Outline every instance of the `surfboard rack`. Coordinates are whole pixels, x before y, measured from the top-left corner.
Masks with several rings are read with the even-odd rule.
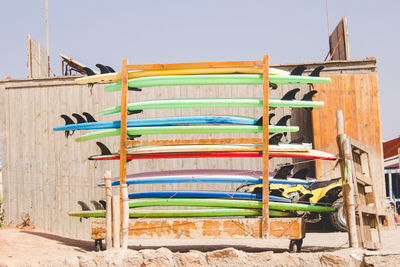
[[[122,59],[121,84],[121,119],[120,142],[120,201],[121,205],[117,205],[115,200],[111,201],[111,182],[107,190],[107,183],[111,177],[109,172],[105,172],[107,207],[116,205],[113,211],[113,218],[118,218],[120,213],[122,217],[122,224],[117,219],[113,226],[114,239],[110,237],[111,226],[103,220],[94,220],[91,225],[92,237],[96,242],[96,247],[102,248],[102,239],[106,238],[107,242],[117,244],[113,247],[127,247],[127,238],[134,238],[265,238],[285,238],[291,240],[289,246],[290,251],[300,251],[305,232],[305,222],[303,218],[299,217],[292,218],[288,217],[269,217],[269,174],[268,170],[269,160],[269,143],[273,143],[282,138],[282,134],[274,136],[273,140],[269,140],[269,124],[274,114],[269,112],[269,89],[276,89],[278,85],[269,83],[269,55],[264,55],[263,60],[255,61],[211,62],[157,64],[129,65],[126,59]],[[262,197],[262,216],[249,218],[241,217],[231,217],[219,218],[215,217],[205,218],[142,218],[129,220],[129,211],[126,207],[127,199],[126,180],[127,146],[143,146],[197,144],[240,144],[263,143],[262,168],[263,172]],[[259,122],[263,127],[262,138],[216,138],[198,139],[142,140],[131,140],[127,133],[127,115],[139,113],[143,111],[127,112],[127,91],[140,91],[140,88],[128,88],[128,71],[171,69],[212,68],[220,68],[224,67],[258,67],[263,69],[263,101],[262,118],[270,118],[264,120],[260,118]],[[293,99],[300,89],[296,88],[287,93],[284,98]],[[97,142],[102,154],[112,154],[103,143]],[[292,75],[301,75],[305,69],[303,65],[292,71]],[[291,116],[285,116],[278,121],[277,125],[285,125]],[[286,166],[281,177],[287,177],[284,173],[289,173],[293,167]],[[111,70],[102,64],[99,68],[103,72]],[[121,243],[119,241],[120,225],[122,225]],[[106,203],[100,203],[104,207]],[[106,247],[111,247],[108,243]]]

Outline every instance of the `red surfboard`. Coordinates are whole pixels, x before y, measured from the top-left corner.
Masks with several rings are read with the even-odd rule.
[[[143,154],[128,154],[127,157],[128,160],[139,159],[161,159],[184,158],[208,158],[231,157],[262,157],[262,152],[189,152],[187,153],[165,153]],[[315,150],[311,150],[308,152],[270,152],[269,157],[292,158],[317,159],[332,160],[336,160],[335,155],[326,152]],[[119,160],[120,156],[119,154],[112,154],[110,155],[98,155],[89,157],[89,160]]]

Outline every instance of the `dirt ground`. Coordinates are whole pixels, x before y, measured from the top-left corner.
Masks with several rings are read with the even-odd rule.
[[[0,266],[54,266],[49,262],[53,262],[55,267],[66,260],[78,263],[79,259],[86,255],[95,255],[99,253],[94,252],[94,241],[90,240],[77,240],[56,235],[37,229],[19,229],[11,227],[0,228]],[[130,240],[129,249],[137,251],[149,251],[164,247],[173,253],[184,253],[194,251],[209,253],[218,250],[225,251],[223,249],[232,248],[236,251],[247,253],[259,253],[268,251],[274,254],[287,254],[289,240],[268,240],[246,239],[235,239],[223,240],[203,239],[187,240],[165,239],[163,240]],[[347,233],[333,232],[328,233],[307,233],[302,248],[302,254],[310,254],[324,252],[339,252],[344,251],[348,248],[347,237]],[[400,254],[400,229],[395,230],[387,230],[383,231],[383,248],[380,253],[389,254]],[[80,266],[83,264],[78,264],[75,266]],[[46,264],[39,264],[46,262]]]

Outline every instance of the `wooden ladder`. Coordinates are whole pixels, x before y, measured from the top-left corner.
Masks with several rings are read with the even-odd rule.
[[[339,151],[342,182],[342,192],[347,226],[349,237],[349,241],[350,247],[361,247],[367,249],[375,250],[381,248],[381,227],[378,215],[376,201],[376,196],[374,192],[374,188],[370,162],[368,148],[363,144],[347,136],[344,132],[344,123],[342,110],[337,110],[337,132],[338,130],[337,142]],[[378,233],[378,242],[374,242],[373,239],[371,228],[376,228]]]
[[[348,164],[352,165],[349,169],[351,172],[353,184],[354,191],[356,218],[356,226],[359,246],[363,248],[375,250],[381,248],[381,225],[379,221],[373,182],[371,175],[371,165],[369,157],[368,148],[363,144],[349,137],[347,137],[351,152]],[[373,240],[371,228],[376,228],[378,233],[378,242],[374,242]]]

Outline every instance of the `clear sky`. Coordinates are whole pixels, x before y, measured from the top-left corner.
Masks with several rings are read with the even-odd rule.
[[[128,58],[129,63],[148,63],[241,60],[256,60],[268,52],[272,64],[323,61],[329,49],[326,10],[326,0],[291,1],[287,0],[274,1],[236,0],[170,0],[166,1],[76,0],[61,1],[49,0],[49,24],[51,68],[58,76],[61,72],[61,61],[57,53],[62,53],[92,67],[97,63],[109,64],[119,71],[122,58]],[[400,55],[398,51],[400,47],[399,27],[400,23],[400,1],[346,0],[329,0],[329,12],[331,31],[343,16],[347,16],[351,59],[363,59],[369,56],[377,57],[378,63],[382,125],[382,136],[384,140],[397,137],[400,133],[399,107],[400,93],[398,82]],[[17,78],[27,77],[26,56],[26,35],[29,34],[45,47],[45,0],[35,0],[8,1],[2,0],[1,5],[0,28],[1,32],[0,53],[0,79],[7,75]]]

